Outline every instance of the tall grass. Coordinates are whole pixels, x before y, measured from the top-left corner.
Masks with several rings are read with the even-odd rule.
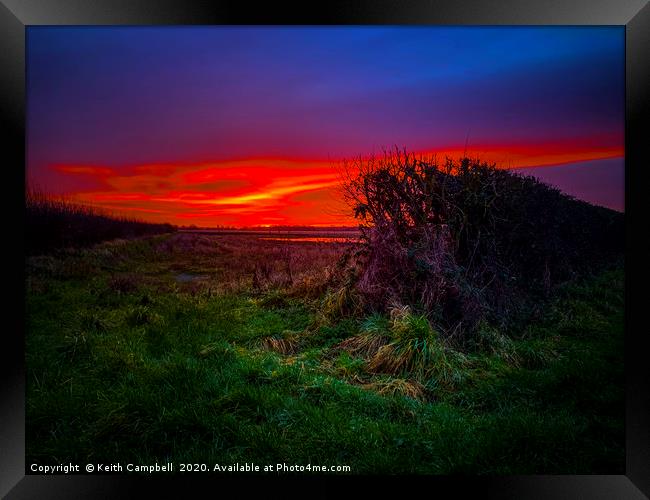
[[[25,242],[26,254],[30,255],[45,254],[57,249],[70,247],[79,248],[86,247],[107,240],[121,238],[125,239],[174,231],[172,224],[159,224],[149,223],[129,217],[116,215],[96,207],[76,203],[64,197],[56,197],[36,187],[29,186],[25,195]]]

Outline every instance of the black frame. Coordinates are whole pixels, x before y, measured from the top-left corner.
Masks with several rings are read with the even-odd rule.
[[[29,498],[125,497],[151,493],[152,482],[140,476],[93,475],[51,476],[25,475],[25,411],[24,322],[23,219],[14,215],[24,213],[24,171],[18,167],[25,164],[25,29],[29,25],[103,25],[336,24],[574,25],[624,25],[626,32],[626,124],[625,135],[626,203],[626,476],[525,476],[458,478],[438,476],[408,478],[409,485],[423,486],[434,495],[442,493],[482,495],[491,498],[647,498],[650,494],[650,372],[641,343],[647,329],[632,329],[631,310],[634,304],[638,315],[641,297],[631,295],[631,265],[635,266],[634,281],[640,283],[647,275],[647,263],[630,255],[633,236],[631,222],[637,211],[632,205],[638,201],[640,172],[647,167],[648,141],[642,131],[642,124],[648,113],[650,26],[650,7],[647,0],[446,0],[332,0],[314,5],[307,2],[284,7],[268,3],[253,7],[241,2],[218,0],[211,3],[200,0],[0,0],[1,71],[0,76],[2,122],[7,125],[5,154],[10,153],[4,170],[10,184],[9,196],[3,196],[5,222],[16,227],[7,228],[8,242],[2,246],[15,254],[17,264],[5,290],[16,302],[5,325],[0,351],[3,358],[0,362],[0,494],[12,499]],[[339,476],[295,477],[305,488],[278,489],[282,497],[294,490],[309,495],[339,494],[349,486],[349,478]],[[369,482],[395,494],[406,489],[375,475]],[[238,478],[209,476],[219,481],[218,492],[227,480],[237,479],[237,487],[256,479],[241,474]],[[186,486],[195,487],[198,474],[175,478]],[[165,489],[171,487],[170,478],[155,476]],[[277,479],[269,478],[264,486],[280,486]]]

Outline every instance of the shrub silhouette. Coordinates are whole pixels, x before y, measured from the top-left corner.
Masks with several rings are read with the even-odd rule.
[[[148,223],[125,217],[116,216],[96,208],[72,202],[63,198],[56,198],[36,188],[28,188],[25,200],[25,238],[26,254],[31,255],[46,253],[57,249],[69,247],[86,247],[107,240],[122,238],[130,238],[174,231],[176,229],[170,224],[158,224]]]
[[[475,159],[465,158],[440,162],[434,157],[421,157],[397,148],[380,156],[345,161],[343,165],[343,192],[361,226],[363,246],[355,286],[369,309],[382,312],[394,303],[410,305],[423,312],[448,334],[473,332],[482,319],[507,328],[515,320],[530,314],[555,285],[589,272],[608,263],[622,254],[624,237],[623,214],[577,200],[530,176],[524,176]]]

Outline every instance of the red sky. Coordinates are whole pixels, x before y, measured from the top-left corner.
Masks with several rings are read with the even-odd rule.
[[[382,148],[405,147],[410,151],[456,157],[465,153],[510,168],[525,168],[575,196],[623,211],[624,100],[624,30],[619,27],[448,27],[159,27],[29,27],[27,41],[27,178],[47,191],[149,221],[201,226],[302,225],[347,225],[355,223],[337,193],[339,160],[381,152]]]
[[[67,193],[72,200],[105,208],[116,212],[134,215],[144,220],[169,222],[181,225],[211,226],[215,224],[241,226],[264,225],[344,225],[355,224],[348,208],[340,199],[339,188],[338,160],[258,158],[193,164],[152,164],[136,165],[129,168],[115,168],[86,165],[53,165],[54,170],[79,181],[80,189]],[[458,157],[464,153],[497,163],[508,168],[527,168],[526,172],[534,175],[536,167],[570,164],[578,166],[587,161],[623,157],[622,147],[613,146],[601,148],[566,144],[542,144],[533,146],[488,147],[467,149],[454,148],[434,151],[438,157]]]

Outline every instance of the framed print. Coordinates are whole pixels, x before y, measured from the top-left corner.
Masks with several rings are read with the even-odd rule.
[[[630,289],[642,280],[643,259],[630,256],[646,145],[641,125],[646,119],[650,8],[645,1],[604,2],[333,2],[311,9],[249,8],[229,2],[38,2],[5,0],[2,6],[2,107],[8,147],[7,247],[22,263],[9,269],[11,297],[4,349],[1,493],[9,498],[141,495],[154,484],[190,486],[206,480],[285,488],[288,479],[327,496],[356,481],[399,493],[405,481],[438,491],[502,498],[645,498],[649,493],[648,371],[638,327],[632,327],[641,301]]]

